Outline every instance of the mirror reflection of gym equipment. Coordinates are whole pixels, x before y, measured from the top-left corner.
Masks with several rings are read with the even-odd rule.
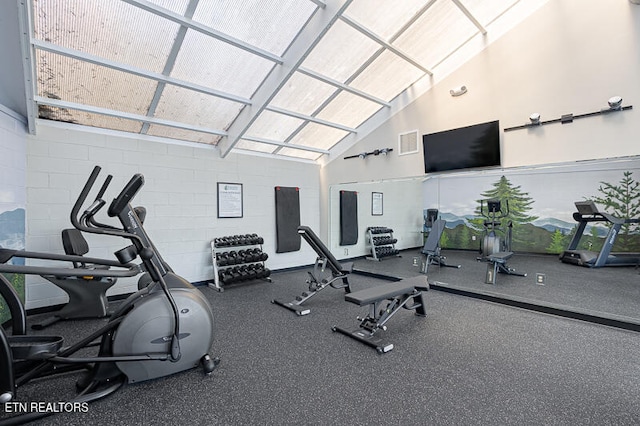
[[[567,249],[560,256],[560,260],[563,262],[587,267],[598,268],[606,266],[636,266],[640,265],[640,253],[612,253],[613,246],[623,226],[626,225],[640,223],[640,218],[620,218],[604,212],[600,212],[592,200],[574,202],[577,210],[572,216],[578,223],[578,227]],[[579,244],[586,230],[588,225],[602,223],[606,224],[609,228],[602,247],[598,253],[590,250],[578,249]]]
[[[509,208],[508,199],[504,201],[505,209],[502,208],[502,201],[499,199],[490,199],[486,201],[486,209],[485,206],[485,200],[481,200],[480,211],[481,216],[485,218],[483,222],[483,235],[480,241],[481,242],[480,251],[481,255],[477,260],[488,263],[485,275],[485,283],[490,284],[496,284],[497,273],[526,277],[526,273],[517,272],[515,269],[507,265],[507,261],[512,258],[514,254],[511,248],[512,244],[512,237],[513,223],[510,219],[503,223],[503,219],[509,218]]]
[[[446,225],[446,221],[438,218],[438,209],[428,209],[427,214],[424,218],[424,228],[427,234],[424,245],[421,251],[423,258],[420,272],[424,274],[428,274],[428,269],[430,265],[435,265],[441,267],[460,268],[462,265],[454,265],[446,263],[446,257],[441,254],[441,250],[440,241]]]

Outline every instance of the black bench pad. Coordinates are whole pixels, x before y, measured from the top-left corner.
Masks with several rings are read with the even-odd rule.
[[[407,294],[411,294],[414,290],[429,289],[425,277],[412,277],[414,278],[404,279],[400,281],[364,289],[351,293],[345,295],[345,301],[351,302],[361,306]]]
[[[493,262],[504,263],[513,256],[514,252],[498,252],[488,256],[487,259],[488,261]]]

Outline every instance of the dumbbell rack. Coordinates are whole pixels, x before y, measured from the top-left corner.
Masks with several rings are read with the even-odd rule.
[[[379,261],[386,257],[395,256],[400,257],[399,250],[394,247],[398,240],[393,237],[393,230],[386,227],[369,227],[367,230],[367,238],[371,247],[371,256],[367,256],[366,259]]]
[[[208,285],[218,291],[223,292],[226,285],[261,279],[271,282],[270,276],[271,272],[265,265],[268,255],[262,250],[263,238],[253,234],[248,234],[244,235],[237,235],[215,238],[211,243],[211,247],[214,278]]]

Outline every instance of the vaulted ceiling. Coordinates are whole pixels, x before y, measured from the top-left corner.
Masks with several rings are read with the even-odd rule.
[[[85,0],[18,0],[22,60],[27,122],[33,134],[38,120],[49,120],[216,146],[223,157],[235,149],[316,161],[345,141],[354,143],[363,124],[385,117],[384,111],[391,111],[397,99],[417,82],[437,76],[441,63],[460,53],[462,47],[479,37],[486,39],[494,23],[524,0]]]

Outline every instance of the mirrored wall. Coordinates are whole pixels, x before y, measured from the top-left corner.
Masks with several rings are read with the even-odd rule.
[[[430,265],[427,271],[430,281],[455,289],[491,295],[623,321],[640,322],[640,271],[637,267],[640,254],[640,161],[637,157],[613,160],[553,165],[544,167],[478,171],[422,176],[411,179],[334,185],[330,189],[330,237],[332,251],[341,258],[367,256],[372,249],[365,232],[368,226],[386,226],[393,230],[403,257],[376,261],[358,259],[356,269],[402,278],[420,274],[424,258],[420,251],[429,229],[425,228],[424,219],[427,209],[437,209],[440,218],[446,220],[446,227],[440,242],[442,253],[450,264],[461,265],[460,269]],[[500,239],[501,246],[506,243],[509,231],[513,256],[507,261],[507,267],[526,274],[526,278],[499,273],[495,284],[486,284],[487,263],[478,260],[483,255],[481,245],[487,236],[486,222],[497,222],[495,233]],[[339,194],[341,190],[358,191],[360,237],[356,246],[339,246]],[[559,258],[575,238],[577,243],[574,248],[588,259],[595,259],[613,237],[615,242],[602,267],[590,267],[561,262]],[[591,200],[602,215],[595,215],[601,220],[591,221],[592,215],[575,216],[576,203]],[[503,211],[498,219],[487,217],[486,199],[501,199]],[[372,215],[375,193],[382,194],[383,215]],[[580,222],[576,218],[587,219],[580,238],[575,237]]]

